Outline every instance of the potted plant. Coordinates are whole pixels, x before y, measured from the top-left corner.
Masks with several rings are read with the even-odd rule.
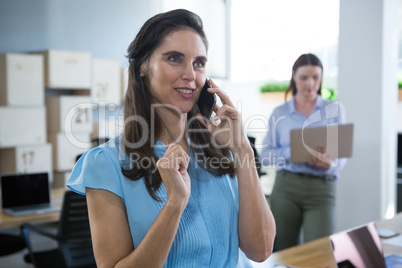
[[[268,98],[269,99],[274,99],[282,102],[285,101],[285,92],[289,85],[289,81],[280,81],[276,82],[269,82],[265,84],[260,87],[260,91],[262,94],[262,98],[264,99]],[[324,99],[329,99],[334,101],[337,100],[338,95],[338,91],[335,90],[330,88],[324,87],[322,87],[321,94]],[[291,94],[290,92],[288,95],[288,99],[290,98]]]

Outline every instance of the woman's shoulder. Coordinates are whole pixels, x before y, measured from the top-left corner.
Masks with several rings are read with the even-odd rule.
[[[321,96],[319,96],[320,101],[324,106],[329,104],[338,105],[342,105],[342,103],[338,100],[325,99]]]
[[[124,151],[122,148],[121,143],[121,135],[118,135],[107,142],[102,144],[97,147],[91,149],[87,152],[88,156],[91,156],[95,161],[98,155],[98,159],[101,154],[103,156],[101,157],[106,157],[113,161],[113,162],[118,163],[122,160],[126,159]]]
[[[113,144],[115,139],[113,139],[107,143],[89,150],[81,156],[75,165],[70,176],[67,186],[78,193],[85,194],[85,187],[100,189],[98,188],[109,190],[122,197],[122,193],[120,185],[121,171],[119,164],[118,149]]]
[[[293,101],[293,97],[292,99],[287,101],[280,105],[275,107],[272,113],[272,115],[278,116],[279,115],[284,115],[288,113],[291,109],[291,101]]]
[[[344,107],[342,103],[338,100],[322,99],[324,98],[320,97],[320,108],[324,108],[327,110],[336,110],[342,112],[344,111]]]

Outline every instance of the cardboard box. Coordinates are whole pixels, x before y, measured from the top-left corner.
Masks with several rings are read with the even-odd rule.
[[[48,137],[49,141],[52,145],[53,153],[53,167],[54,171],[64,172],[65,171],[71,171],[75,164],[77,156],[82,154],[92,147],[90,140],[90,134],[83,133],[71,135],[67,135],[64,133],[58,133],[56,134],[49,134]]]
[[[0,106],[44,106],[44,84],[43,55],[17,54],[8,53],[0,55]]]
[[[46,171],[52,173],[52,151],[51,144],[46,143],[48,144],[36,145],[16,146],[16,147],[0,149],[0,173],[33,173]]]
[[[82,52],[58,50],[48,50],[36,52],[34,53],[44,55],[44,83],[46,88],[55,89],[91,89],[91,65],[92,67],[91,54],[88,52]]]
[[[45,107],[0,107],[0,148],[4,148],[24,145],[41,144],[46,144],[46,122]]]
[[[61,132],[74,133],[91,133],[93,124],[93,111],[96,107],[96,105],[92,103],[91,98],[86,96],[55,96],[55,97],[46,97],[47,115],[47,132],[53,134]]]
[[[58,188],[67,188],[66,186],[69,178],[71,174],[71,172],[59,172],[55,171],[53,174],[53,178],[52,187],[53,189]]]
[[[124,117],[122,116],[118,116],[116,117],[110,117],[108,121],[103,121],[94,122],[93,127],[93,131],[91,135],[91,140],[98,138],[102,139],[106,138],[111,139],[120,134],[123,132]]]
[[[91,93],[92,99],[95,103],[100,104],[102,103],[107,104],[113,104],[120,105],[121,101],[121,93],[120,66],[119,61],[115,60],[92,58],[92,88]]]
[[[128,67],[124,68],[121,68],[121,98],[123,104],[124,102],[125,94],[127,90],[128,84]]]

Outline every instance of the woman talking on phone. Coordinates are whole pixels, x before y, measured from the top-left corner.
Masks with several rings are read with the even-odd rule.
[[[322,99],[321,90],[323,67],[321,62],[314,54],[303,54],[295,62],[292,69],[292,75],[289,86],[285,94],[292,92],[293,98],[274,109],[268,123],[269,125],[267,135],[264,140],[264,147],[261,153],[262,164],[268,160],[274,158],[275,163],[279,163],[276,168],[277,173],[272,193],[270,197],[270,202],[277,226],[276,249],[281,250],[299,244],[300,230],[303,229],[304,243],[333,233],[334,229],[335,205],[335,181],[345,163],[346,159],[330,159],[326,154],[326,149],[321,147],[316,148],[316,153],[310,156],[307,163],[291,163],[290,136],[290,129],[301,129],[305,124],[309,127],[314,127],[345,123],[345,116],[343,107],[340,103]]]
[[[221,123],[217,125],[204,121],[196,104],[199,94],[205,83],[208,45],[201,19],[195,14],[186,10],[174,10],[151,17],[142,27],[128,49],[129,67],[129,81],[124,103],[124,115],[125,121],[123,133],[102,146],[89,150],[77,163],[68,182],[68,187],[87,196],[90,223],[95,257],[98,267],[249,267],[249,262],[242,252],[249,258],[256,261],[263,261],[271,254],[275,232],[274,220],[260,187],[257,172],[252,162],[253,151],[244,135],[240,115],[227,95],[211,80],[208,92],[216,94],[223,106],[215,105],[214,110]]]

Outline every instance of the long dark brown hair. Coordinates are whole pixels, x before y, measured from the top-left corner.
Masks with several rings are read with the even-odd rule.
[[[142,27],[133,41],[128,48],[128,57],[130,63],[128,73],[128,86],[124,101],[124,128],[122,140],[122,146],[126,154],[130,156],[135,155],[137,159],[149,159],[149,166],[145,168],[135,164],[131,161],[130,165],[123,164],[121,168],[124,175],[131,180],[138,180],[143,179],[147,190],[151,197],[155,200],[160,200],[155,192],[161,187],[162,179],[155,165],[158,159],[154,151],[154,145],[152,140],[148,138],[153,130],[154,137],[158,137],[162,134],[163,126],[160,118],[157,113],[154,113],[154,123],[151,127],[151,111],[152,97],[146,82],[146,78],[141,77],[140,72],[140,68],[142,64],[147,62],[156,48],[162,44],[164,38],[170,33],[176,30],[185,29],[190,29],[197,33],[202,39],[207,51],[208,49],[208,42],[203,29],[203,24],[201,18],[197,15],[187,10],[179,9],[156,15],[148,20]],[[189,131],[190,145],[190,149],[194,151],[197,156],[203,155],[201,161],[208,172],[218,176],[226,174],[234,175],[235,171],[234,162],[229,160],[230,151],[227,147],[221,148],[217,148],[212,141],[211,133],[204,131]],[[201,129],[205,130],[205,128],[198,120],[193,118],[199,111],[198,107],[196,104],[187,115],[188,129]],[[213,158],[218,159],[227,165],[217,165],[210,164]],[[209,144],[208,147],[201,149],[196,146],[191,147],[191,144],[205,145]],[[142,146],[133,146],[131,145],[143,142]],[[145,134],[147,136],[146,140],[142,140]]]
[[[285,100],[286,102],[288,92],[292,92],[293,97],[297,94],[297,90],[295,82],[293,77],[296,72],[298,68],[307,65],[311,65],[320,67],[322,72],[320,73],[323,73],[323,66],[321,62],[318,57],[313,54],[309,53],[307,54],[302,54],[295,62],[292,68],[292,74],[289,87],[286,89],[285,94]],[[320,88],[319,86],[318,94],[321,95],[321,92],[322,80],[321,78]]]

